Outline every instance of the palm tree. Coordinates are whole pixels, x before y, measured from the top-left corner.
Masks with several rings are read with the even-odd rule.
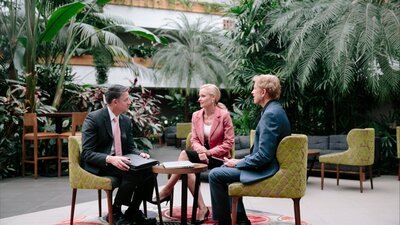
[[[220,51],[220,44],[221,33],[211,24],[205,24],[204,20],[198,19],[191,24],[184,15],[181,15],[178,21],[173,21],[168,25],[168,29],[163,30],[159,33],[170,41],[168,45],[161,48],[153,57],[155,71],[156,70],[162,75],[161,80],[176,80],[178,86],[185,85],[185,121],[189,121],[188,101],[190,94],[190,88],[194,79],[198,79],[208,83],[212,83],[219,85],[226,81],[225,77],[227,73],[227,68],[226,63]]]
[[[323,81],[316,87],[322,90],[330,91],[332,99],[340,99],[351,91],[356,83],[365,83],[365,92],[371,94],[382,100],[393,98],[397,95],[400,89],[400,1],[380,0],[360,0],[356,1],[340,0],[321,0],[315,1],[307,0],[305,1],[297,1],[275,12],[271,20],[271,27],[269,34],[278,38],[283,46],[287,48],[285,69],[281,72],[294,84],[298,84],[300,88],[307,87],[318,73],[323,73]]]
[[[120,63],[131,69],[136,73],[141,70],[131,62],[127,48],[120,38],[114,33],[119,32],[125,32],[144,37],[154,42],[161,42],[158,38],[149,31],[139,27],[132,26],[131,23],[119,23],[120,21],[114,20],[106,17],[100,13],[102,7],[112,0],[100,0],[78,1],[70,0],[52,1],[30,0],[8,0],[0,4],[0,28],[1,34],[8,38],[11,53],[7,56],[10,63],[10,77],[17,77],[12,75],[13,71],[17,72],[17,67],[23,63],[23,72],[25,76],[26,86],[26,108],[31,112],[35,111],[35,94],[37,77],[35,68],[39,59],[45,63],[51,63],[48,56],[50,51],[57,49],[58,52],[53,52],[53,58],[58,59],[61,53],[63,62],[57,85],[56,93],[53,100],[53,107],[58,108],[60,104],[65,82],[65,76],[69,63],[71,57],[77,53],[78,48],[84,48],[88,49],[100,46],[104,47],[107,51],[118,59]],[[107,21],[107,26],[102,27],[98,27],[89,23],[88,18],[97,17],[103,21]],[[20,20],[21,15],[26,19]],[[55,49],[54,46],[63,46]]]

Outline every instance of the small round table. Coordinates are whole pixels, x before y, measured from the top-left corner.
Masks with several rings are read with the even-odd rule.
[[[182,182],[181,204],[181,224],[187,225],[187,182],[188,184],[187,178],[187,174],[194,173],[196,178],[195,181],[195,189],[193,202],[192,213],[192,219],[191,223],[195,225],[196,219],[196,214],[198,201],[198,197],[200,182],[200,173],[206,171],[208,168],[208,164],[194,163],[194,166],[191,168],[166,168],[161,165],[153,166],[152,169],[153,173],[158,174],[180,174]],[[155,189],[157,202],[159,210],[160,218],[160,224],[163,224],[160,209],[160,200],[157,179],[155,175]]]
[[[307,151],[308,156],[313,156],[310,167],[308,170],[307,177],[307,181],[308,179],[308,178],[312,170],[317,157],[318,156],[320,155],[320,150],[314,149],[308,149],[308,153]]]

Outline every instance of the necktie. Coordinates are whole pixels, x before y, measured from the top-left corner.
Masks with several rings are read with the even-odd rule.
[[[120,130],[118,117],[114,117],[113,122],[114,120],[114,143],[115,155],[117,156],[121,156],[122,154],[121,139],[121,135]]]

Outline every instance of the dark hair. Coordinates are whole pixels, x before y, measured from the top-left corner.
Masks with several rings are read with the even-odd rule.
[[[105,96],[107,104],[109,104],[111,103],[113,99],[117,99],[120,98],[123,93],[129,91],[129,87],[126,87],[122,85],[118,85],[118,84],[116,85],[112,85],[112,86],[108,88],[107,93],[106,91]]]

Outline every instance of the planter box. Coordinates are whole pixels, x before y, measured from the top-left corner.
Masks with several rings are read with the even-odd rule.
[[[184,4],[178,0],[113,0],[108,4],[123,5],[135,7],[139,7],[159,9],[167,10],[180,11],[199,13],[207,14],[222,15],[223,12],[221,7],[217,7],[219,4],[203,2],[190,2],[190,5]]]

